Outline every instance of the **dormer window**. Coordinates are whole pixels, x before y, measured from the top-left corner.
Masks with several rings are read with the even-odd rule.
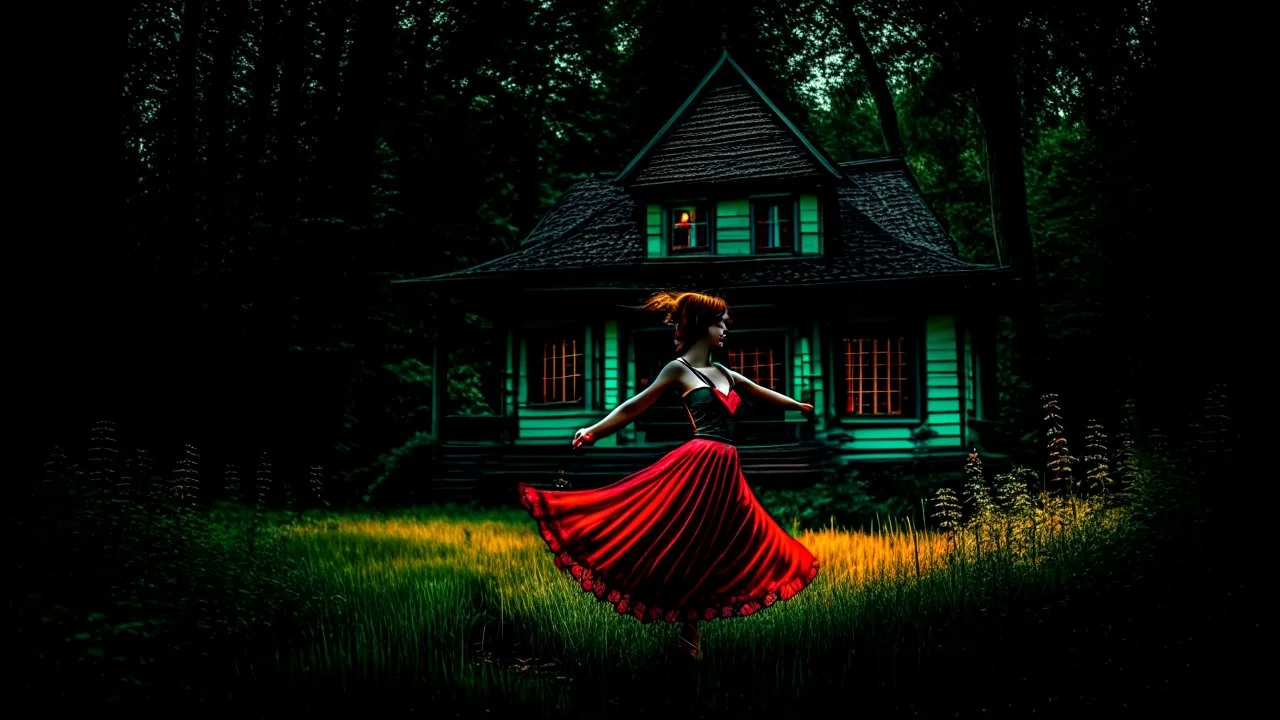
[[[795,240],[796,228],[795,218],[796,212],[794,199],[790,197],[777,197],[752,200],[752,223],[753,245],[756,253],[794,252],[796,244]]]
[[[669,209],[669,247],[672,254],[680,254],[700,252],[708,252],[710,248],[710,213],[707,207],[695,204],[674,206]]]

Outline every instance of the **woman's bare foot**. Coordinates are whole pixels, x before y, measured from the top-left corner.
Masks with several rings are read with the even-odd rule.
[[[701,660],[702,656],[700,646],[698,629],[696,623],[684,623],[677,641],[678,647],[696,661]]]

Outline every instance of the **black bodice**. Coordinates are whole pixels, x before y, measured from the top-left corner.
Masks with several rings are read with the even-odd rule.
[[[683,396],[682,401],[688,412],[691,422],[690,438],[707,438],[732,443],[734,434],[734,414],[727,403],[728,397],[723,393],[703,374],[686,362],[684,362],[706,385],[695,388]],[[725,373],[730,379],[730,394],[735,392],[732,377]]]

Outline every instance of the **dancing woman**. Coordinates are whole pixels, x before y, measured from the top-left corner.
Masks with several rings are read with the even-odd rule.
[[[682,625],[677,645],[696,660],[701,656],[697,622],[749,615],[802,591],[818,574],[819,562],[807,548],[786,533],[761,506],[745,480],[733,438],[734,418],[743,393],[784,408],[812,412],[812,406],[767,389],[711,360],[712,351],[724,347],[731,319],[725,300],[709,294],[661,292],[648,299],[644,308],[666,312],[666,322],[675,326],[676,358],[668,363],[649,387],[622,403],[597,424],[576,431],[571,446],[591,445],[632,422],[666,392],[678,389],[691,424],[690,439],[651,465],[604,487],[573,490],[543,490],[518,482],[521,503],[535,520],[558,568],[569,572],[582,588],[643,623],[658,621]]]

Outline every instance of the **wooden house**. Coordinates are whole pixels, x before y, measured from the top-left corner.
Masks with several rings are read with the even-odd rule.
[[[570,437],[643,388],[673,356],[673,334],[657,317],[634,309],[654,290],[668,288],[715,291],[731,302],[734,322],[728,347],[715,358],[755,381],[815,406],[813,417],[746,404],[740,412],[738,443],[746,472],[756,480],[804,474],[821,453],[856,462],[942,460],[959,465],[993,418],[994,320],[1012,302],[1016,279],[1009,268],[974,265],[958,257],[955,243],[932,212],[901,157],[836,163],[780,111],[726,52],[661,128],[620,172],[583,179],[568,188],[514,252],[457,272],[401,282],[465,300],[468,307],[491,318],[506,343],[500,405],[490,417],[452,416],[438,392],[433,421],[450,476],[463,486],[491,477],[552,480],[557,467],[586,483],[611,481],[685,440],[688,420],[673,394],[635,423],[577,457],[571,457]],[[446,353],[435,353],[436,388],[444,387]],[[441,349],[451,343],[448,319],[438,317]]]

